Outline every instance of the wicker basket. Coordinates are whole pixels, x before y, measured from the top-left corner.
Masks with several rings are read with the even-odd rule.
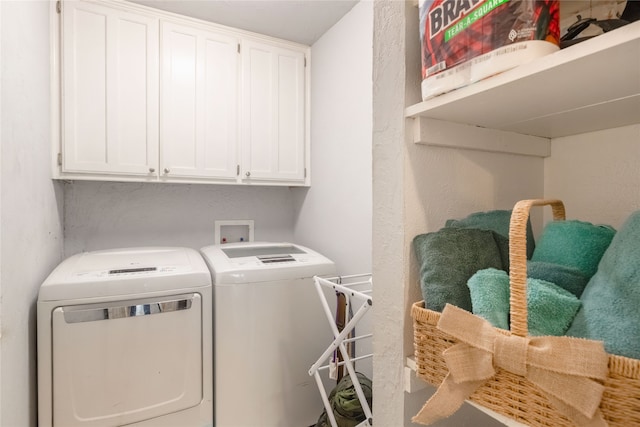
[[[521,423],[533,426],[555,427],[574,426],[572,422],[556,410],[536,386],[523,377],[501,369],[497,368],[496,375],[481,386],[470,396],[471,400],[487,408]],[[522,337],[527,336],[526,271],[526,228],[530,207],[535,206],[550,205],[553,211],[554,220],[565,219],[564,205],[558,200],[525,200],[517,203],[513,210],[510,229],[510,286],[511,334]],[[609,425],[623,427],[640,426],[640,360],[614,355],[608,355],[608,375],[604,383],[605,389],[600,405],[600,410]],[[448,372],[442,352],[459,341],[436,328],[442,313],[423,308],[425,303],[421,301],[414,304],[411,311],[414,328],[414,343],[418,377],[435,386],[440,385]],[[495,330],[509,335],[509,331]]]

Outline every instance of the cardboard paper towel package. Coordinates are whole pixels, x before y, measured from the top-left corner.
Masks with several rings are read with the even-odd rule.
[[[422,96],[425,100],[480,80],[559,50],[559,0],[420,0],[420,32],[422,51]]]

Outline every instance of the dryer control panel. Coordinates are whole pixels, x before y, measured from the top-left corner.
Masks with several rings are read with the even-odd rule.
[[[295,277],[311,277],[315,274],[323,274],[326,270],[330,275],[335,269],[333,262],[324,256],[308,248],[295,244],[289,243],[246,242],[211,246],[200,249],[212,272],[213,281],[215,286],[253,282],[263,282]]]

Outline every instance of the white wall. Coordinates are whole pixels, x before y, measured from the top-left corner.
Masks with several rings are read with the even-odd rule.
[[[36,426],[36,323],[36,300],[40,284],[60,260],[62,253],[61,187],[51,181],[50,157],[49,12],[50,3],[46,1],[1,1],[1,47],[0,51],[1,73],[1,160],[0,173],[1,222],[0,281],[1,301],[0,310],[2,329],[0,345],[0,424],[4,427]]]
[[[618,229],[631,213],[640,209],[640,125],[623,127],[554,139],[551,146],[552,150],[551,156],[545,160],[545,197],[561,199],[565,205],[567,218],[610,225]]]
[[[360,2],[312,46],[311,95],[311,175],[312,185],[309,190],[295,190],[297,216],[293,236],[297,242],[321,252],[335,262],[339,275],[371,272],[372,184],[372,59],[373,1]]]
[[[293,239],[298,243],[318,251],[335,262],[338,275],[371,273],[372,193],[372,60],[373,2],[365,0],[360,2],[312,46],[311,93],[311,188],[294,190],[296,217]],[[356,335],[371,334],[371,315],[367,314],[356,327]],[[373,352],[370,338],[356,343],[356,357]],[[357,370],[372,378],[372,359],[364,359],[356,364]]]
[[[2,94],[4,70],[3,65],[3,55],[2,43],[3,39],[2,32],[2,5],[0,2],[0,420],[2,416],[2,390],[3,376],[1,367],[2,365],[2,349],[3,345],[1,341],[2,335],[1,333],[3,325],[2,313],[3,314],[1,301],[2,295],[2,274],[3,270],[2,261],[2,213],[2,199],[3,199],[1,191],[2,185],[2,157],[3,123]]]
[[[65,257],[79,252],[110,248],[161,245],[190,247],[197,249],[214,243],[215,220],[254,219],[255,241],[291,241],[293,237],[293,226],[294,218],[291,192],[289,188],[209,185],[90,182],[76,181],[65,185]]]

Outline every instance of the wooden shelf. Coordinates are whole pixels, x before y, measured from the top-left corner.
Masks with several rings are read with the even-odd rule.
[[[640,22],[636,22],[559,51],[484,80],[409,107],[405,111],[406,117],[415,118],[420,117],[546,138],[553,138],[640,123]]]

